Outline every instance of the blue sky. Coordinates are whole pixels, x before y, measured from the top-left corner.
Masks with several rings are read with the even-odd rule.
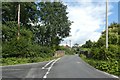
[[[67,16],[70,18],[68,19],[74,22],[70,27],[71,27],[71,32],[70,34],[71,36],[64,39],[64,40],[61,44],[61,45],[65,45],[67,41],[68,44],[70,39],[72,41],[72,45],[75,45],[73,44],[77,43],[81,45],[84,44],[87,40],[96,41],[98,40],[101,35],[101,32],[105,30],[105,15],[106,7],[105,2],[106,0],[97,1],[95,0],[75,0],[73,1],[71,0],[71,2],[69,1],[63,1],[64,4],[68,6],[67,12],[69,12],[69,14]],[[114,0],[114,3],[113,0],[109,0],[108,15],[108,19],[109,19],[108,21],[109,25],[113,22],[118,22],[118,1],[120,0]]]
[[[118,2],[111,2],[110,4],[114,7],[111,9],[112,13],[109,17],[109,25],[110,23],[116,21],[114,22],[118,22]]]

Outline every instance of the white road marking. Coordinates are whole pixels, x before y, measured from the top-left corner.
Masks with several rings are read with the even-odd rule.
[[[43,77],[43,78],[47,78],[47,74],[48,75],[50,71],[53,66],[60,58],[57,59],[53,61],[53,62],[48,69],[48,70],[44,76]]]
[[[46,69],[44,68],[46,67],[56,59],[54,59],[49,62],[43,67],[42,68],[42,69]]]
[[[97,69],[96,70],[107,75],[111,76],[115,78],[118,78],[119,80],[119,77],[108,73],[103,71],[101,71]]]
[[[82,62],[77,62],[78,64]]]

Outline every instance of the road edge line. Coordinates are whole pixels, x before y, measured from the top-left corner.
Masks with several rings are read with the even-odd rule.
[[[42,67],[42,69],[46,69],[44,68],[46,67],[54,61],[56,59],[54,59],[50,61],[46,64],[44,64],[46,65]]]
[[[119,77],[112,74],[110,74],[106,72],[96,69],[97,71],[105,74],[109,76],[111,76],[115,78],[118,78],[119,80]]]
[[[47,78],[47,76],[50,72],[50,71],[53,66],[60,58],[57,59],[53,61],[53,62],[48,69],[48,70],[43,77],[43,78]]]

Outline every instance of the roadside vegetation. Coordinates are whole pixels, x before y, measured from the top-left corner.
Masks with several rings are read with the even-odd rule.
[[[17,64],[30,63],[44,61],[53,59],[55,57],[53,57],[56,50],[60,49],[58,48],[60,43],[63,39],[64,38],[68,37],[70,32],[70,26],[72,22],[68,20],[67,14],[69,13],[65,11],[67,7],[65,4],[64,6],[62,2],[42,2],[38,3],[30,2],[3,2],[2,5],[2,47],[2,59],[1,61],[2,65],[10,65]],[[20,35],[18,35],[19,28],[18,27],[17,21],[18,17],[18,4],[20,4]],[[63,48],[67,51],[70,51],[65,48]]]
[[[105,44],[105,32],[106,31],[102,32],[102,34],[98,41],[97,42],[93,42],[89,40],[88,41],[87,40],[85,44],[79,47],[77,47],[76,53],[78,53],[80,57],[91,65],[98,69],[109,73],[112,74],[119,76],[120,76],[120,68],[119,70],[120,63],[119,65],[120,61],[120,49],[119,51],[120,47],[120,24],[114,23],[112,23],[109,27],[109,45],[108,49],[106,49]]]

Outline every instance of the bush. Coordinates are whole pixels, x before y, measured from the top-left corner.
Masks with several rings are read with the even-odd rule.
[[[28,63],[29,62],[29,58],[18,58],[12,57],[10,58],[2,58],[2,65],[8,65],[21,64]]]
[[[84,59],[87,57],[83,54],[79,54],[80,57]]]
[[[115,59],[119,59],[118,55],[119,57],[119,54],[118,50],[120,50],[118,48],[120,47],[117,45],[109,45],[108,51],[109,49],[110,53],[111,51],[110,58]]]
[[[65,48],[65,54],[69,55],[73,55],[74,54],[74,50],[70,48]]]
[[[42,47],[36,44],[32,44],[22,37],[21,36],[19,40],[15,39],[9,42],[5,43],[4,43],[2,52],[3,54],[1,55],[5,58],[6,57],[43,57],[41,58],[48,57],[52,57],[54,52],[48,47]]]
[[[2,52],[2,56],[5,57],[25,57],[29,56],[30,48],[29,50],[30,42],[28,40],[23,37],[19,37],[21,38],[18,40],[15,38],[12,40],[8,42],[3,43],[2,47],[3,46]]]
[[[118,41],[118,37],[116,36],[119,36],[115,33],[111,33],[111,35],[109,32],[109,44],[119,44],[117,43]]]
[[[6,65],[10,65],[21,64],[30,63],[39,62],[46,61],[54,59],[55,58],[49,57],[47,58],[37,57],[32,58],[34,57],[26,58],[21,58],[11,57],[9,58],[2,58],[1,61],[2,65],[0,66],[4,65],[2,66]]]
[[[54,51],[50,48],[45,46],[44,47],[40,47],[39,52],[41,53],[40,57],[52,57],[54,55]]]
[[[118,61],[114,60],[112,61],[102,61],[96,62],[96,66],[95,67],[100,70],[105,71],[111,74],[118,75],[120,75],[118,68]]]
[[[99,48],[91,48],[90,53],[92,57],[90,58],[99,59]]]
[[[20,36],[18,41],[17,36],[17,34],[16,36],[18,29],[17,31],[17,26],[16,22],[15,22],[9,21],[11,22],[7,22],[4,26],[3,24],[3,31],[2,29],[3,35],[2,33],[3,38],[1,39],[3,40],[2,47],[3,45],[2,49],[3,47],[2,51],[2,55],[4,58],[9,57],[48,57],[53,56],[53,52],[54,53],[51,49],[52,48],[46,47],[43,46],[42,48],[40,45],[36,44],[33,43],[33,35],[32,30],[31,32],[28,28],[27,30],[24,26],[21,26],[20,31]]]
[[[111,53],[112,48],[111,50],[107,50],[104,46],[100,48],[92,48],[90,52],[90,54],[91,54],[93,59],[104,60],[108,60],[112,58],[115,58],[115,55],[112,51]]]
[[[104,71],[111,74],[118,75],[119,77],[120,74],[119,65],[118,61],[114,60],[106,61],[100,60],[88,59],[84,57],[86,56],[82,55],[81,54],[82,57],[81,58],[83,59],[91,65],[97,69]]]

